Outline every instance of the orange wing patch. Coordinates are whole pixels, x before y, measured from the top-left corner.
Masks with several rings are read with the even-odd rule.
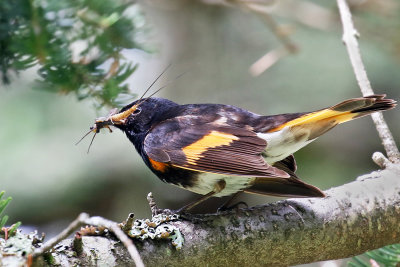
[[[154,169],[161,172],[165,172],[167,168],[167,166],[168,164],[160,162],[154,160],[149,157],[149,159],[150,163],[153,168]]]
[[[230,134],[217,131],[213,131],[206,135],[199,140],[183,148],[182,150],[185,155],[187,159],[187,162],[191,164],[196,165],[195,161],[201,158],[201,154],[206,151],[210,148],[221,146],[228,145],[234,141],[240,139],[237,136]]]

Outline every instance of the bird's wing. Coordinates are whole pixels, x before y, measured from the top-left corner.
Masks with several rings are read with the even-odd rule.
[[[237,176],[266,177],[289,177],[289,175],[284,171],[269,165],[265,162],[261,155],[266,146],[266,141],[258,137],[253,131],[224,124],[222,125],[214,122],[188,123],[188,121],[193,122],[197,120],[188,120],[187,118],[175,117],[177,118],[167,120],[151,129],[147,135],[144,142],[144,149],[151,163],[157,166],[158,163],[167,163],[173,166],[197,171],[215,173]]]

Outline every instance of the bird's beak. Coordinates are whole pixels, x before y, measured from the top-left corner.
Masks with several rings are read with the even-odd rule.
[[[101,130],[99,129],[105,128],[109,129],[110,132],[112,132],[110,126],[115,125],[122,125],[126,123],[126,119],[137,109],[138,105],[137,103],[127,110],[119,113],[116,111],[119,109],[114,109],[110,111],[107,117],[100,117],[95,120],[95,124],[90,128],[92,132],[97,133]]]
[[[110,114],[108,118],[114,123],[112,124],[123,124],[125,123],[127,118],[133,113],[134,113],[137,108],[139,105],[139,103],[137,103],[127,110],[119,113],[115,113],[111,115]]]

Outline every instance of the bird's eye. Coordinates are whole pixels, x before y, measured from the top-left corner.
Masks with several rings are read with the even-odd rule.
[[[138,109],[137,107],[133,113],[135,115],[139,114],[141,111],[141,110],[138,106]]]

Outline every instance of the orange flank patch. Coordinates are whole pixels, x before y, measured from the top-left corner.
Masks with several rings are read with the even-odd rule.
[[[268,131],[269,132],[273,132],[278,131],[284,128],[284,127],[288,127],[297,126],[305,124],[316,123],[320,121],[327,120],[336,120],[338,124],[339,123],[345,122],[350,120],[356,117],[358,113],[352,113],[348,111],[344,112],[331,110],[332,109],[327,109],[319,111],[310,113],[296,119],[290,121]]]
[[[161,172],[165,172],[166,169],[168,164],[160,162],[155,161],[149,157],[149,159],[150,163],[153,168],[154,169]]]
[[[239,137],[231,134],[216,131],[212,131],[212,132],[206,135],[199,140],[183,148],[182,150],[185,155],[187,159],[188,163],[196,165],[195,161],[201,157],[201,154],[211,148],[227,145],[231,144],[235,140],[239,140]]]

